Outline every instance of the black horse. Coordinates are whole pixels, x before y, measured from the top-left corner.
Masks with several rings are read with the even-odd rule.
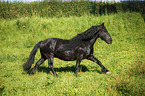
[[[38,48],[40,48],[41,57],[39,61],[37,62],[35,66],[29,74],[31,75],[35,73],[36,69],[47,59],[48,59],[48,67],[50,68],[54,75],[57,75],[55,71],[54,72],[53,63],[53,58],[56,57],[63,60],[67,61],[71,61],[76,60],[76,66],[75,73],[77,76],[77,72],[78,74],[80,64],[83,59],[87,59],[92,61],[98,64],[101,68],[103,73],[109,73],[109,70],[105,68],[102,64],[98,59],[94,57],[93,52],[93,46],[95,42],[99,37],[107,43],[110,44],[112,43],[112,39],[107,31],[107,30],[104,25],[104,23],[101,23],[103,24],[97,26],[93,26],[84,32],[79,34],[71,39],[65,39],[53,38],[49,38],[43,41],[38,42],[34,47],[29,56],[29,58],[27,62],[23,65],[24,70],[29,70],[34,62],[34,58]]]

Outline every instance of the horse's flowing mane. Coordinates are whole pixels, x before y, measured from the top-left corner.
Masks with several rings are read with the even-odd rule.
[[[72,49],[76,48],[76,46],[80,46],[83,41],[87,41],[93,39],[94,35],[98,34],[97,33],[97,26],[93,26],[87,30],[86,31],[81,33],[77,35],[71,39],[70,38],[70,43],[65,46],[66,48],[71,50]]]
[[[85,41],[89,40],[93,38],[97,31],[97,26],[93,26],[87,30],[86,31],[79,34],[71,39],[72,40],[77,39],[75,40],[80,40]]]

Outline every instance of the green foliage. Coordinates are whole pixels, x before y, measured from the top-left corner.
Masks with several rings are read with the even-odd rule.
[[[47,17],[59,17],[66,16],[64,17],[75,16],[83,16],[84,14],[91,15],[95,15],[99,16],[100,15],[113,13],[131,11],[139,12],[144,15],[145,13],[145,3],[144,1],[140,2],[122,2],[118,3],[114,2],[106,2],[108,3],[100,2],[80,1],[80,2],[75,1],[71,2],[58,2],[54,1],[48,2],[47,1],[43,2],[34,2],[30,3],[14,2],[16,3],[2,2],[0,0],[0,18],[6,19],[11,18],[29,17],[34,16]]]
[[[145,45],[145,30],[144,25],[145,27],[144,19],[140,13],[132,12],[128,12],[124,13],[120,12],[119,13],[100,16],[89,15],[85,15],[78,17],[74,16],[58,18],[44,18],[37,16],[25,17],[8,20],[4,19],[0,20],[0,58],[0,95],[13,96],[46,96],[71,95],[86,96],[90,95],[97,96],[112,96],[135,95],[145,95],[144,91],[145,89],[144,78],[145,60],[144,61],[145,53],[144,49]],[[107,68],[111,71],[111,74],[102,74],[100,67],[93,62],[87,60],[83,60],[81,64],[82,65],[79,73],[77,78],[75,77],[74,72],[75,61],[63,61],[56,58],[54,60],[54,67],[59,77],[54,77],[47,67],[48,67],[47,61],[43,63],[33,76],[29,76],[22,68],[23,63],[27,60],[31,50],[38,41],[43,40],[47,38],[54,37],[69,39],[75,36],[79,33],[83,32],[92,26],[100,24],[100,23],[105,22],[105,25],[113,40],[113,42],[110,46],[100,39],[97,40],[94,46],[94,54],[103,64]],[[40,52],[36,53],[35,64],[40,57]],[[34,63],[32,67],[34,67]]]
[[[145,95],[144,89],[145,91],[145,82],[144,84],[145,78],[145,64],[141,61],[136,61],[136,62],[132,64],[130,68],[125,71],[128,74],[126,74],[122,76],[119,77],[121,78],[116,78],[111,81],[112,82],[112,86],[114,90],[115,89],[120,93],[124,95],[129,95],[133,96],[131,95],[140,96]],[[118,77],[117,74],[116,77]],[[115,82],[117,83],[114,83]]]

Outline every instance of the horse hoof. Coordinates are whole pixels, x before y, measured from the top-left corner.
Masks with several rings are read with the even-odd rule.
[[[109,71],[107,72],[106,73],[106,74],[110,74],[112,72]]]
[[[29,75],[30,76],[34,75],[35,74],[30,72]]]
[[[57,75],[53,75],[56,76],[58,78],[60,76],[56,74]]]

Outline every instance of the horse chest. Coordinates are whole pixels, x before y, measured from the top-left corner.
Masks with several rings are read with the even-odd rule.
[[[83,55],[83,57],[84,59],[88,57],[92,52],[91,48],[92,49],[90,46],[86,46],[84,47],[80,47],[76,50],[74,51],[77,52],[78,55]]]
[[[85,48],[85,53],[84,54],[85,58],[91,54],[92,52],[91,48],[90,47],[86,47],[88,48]]]

